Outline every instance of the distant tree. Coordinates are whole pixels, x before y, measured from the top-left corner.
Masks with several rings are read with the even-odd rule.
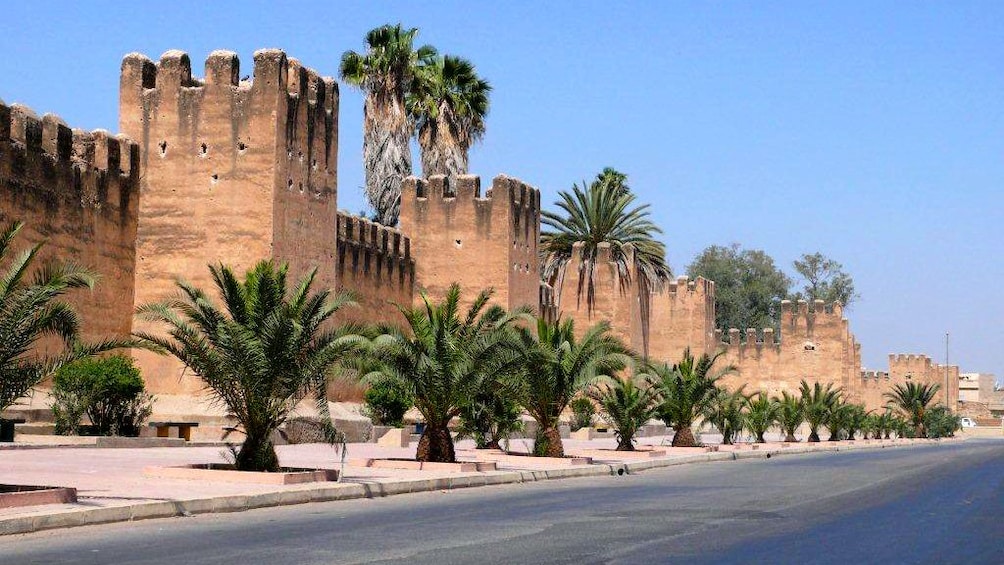
[[[482,137],[485,131],[485,118],[489,109],[489,94],[492,88],[487,81],[479,77],[472,63],[463,58],[447,55],[418,68],[410,91],[406,99],[407,109],[416,127],[421,156],[422,172],[425,177],[433,175],[455,175],[468,173],[469,148]]]
[[[558,212],[543,211],[540,253],[542,277],[557,289],[561,287],[566,267],[576,255],[580,262],[577,298],[581,301],[584,295],[587,308],[592,310],[595,294],[595,280],[601,247],[609,246],[610,259],[624,282],[630,281],[632,267],[638,271],[641,286],[649,288],[657,288],[671,277],[671,270],[665,259],[665,245],[654,237],[662,231],[650,219],[649,204],[637,205],[635,196],[620,185],[602,181],[606,171],[598,176],[598,182],[573,186],[571,191],[559,191]],[[577,253],[574,246],[577,242],[582,244]]]
[[[436,54],[436,49],[428,45],[414,48],[414,40],[418,32],[415,28],[405,29],[399,24],[378,27],[366,33],[366,52],[346,51],[341,58],[340,75],[345,82],[358,88],[365,93],[363,154],[366,182],[366,194],[380,224],[392,226],[397,224],[400,205],[400,187],[403,179],[412,173],[410,141],[413,131],[413,123],[405,107],[405,97],[412,85],[415,73],[432,62]]]
[[[811,254],[803,254],[801,258],[793,262],[794,268],[801,280],[803,287],[792,296],[796,299],[803,299],[808,301],[821,300],[827,303],[840,302],[843,306],[848,306],[859,298],[855,291],[853,279],[843,269],[842,265],[818,252]]]
[[[617,194],[622,195],[630,194],[631,190],[627,182],[627,175],[611,167],[605,167],[591,183],[591,187],[595,189],[602,186],[606,186],[612,188]]]
[[[689,265],[687,272],[690,277],[702,277],[715,281],[716,307],[716,326],[724,330],[754,328],[779,328],[781,301],[788,296],[791,281],[775,264],[772,258],[762,250],[742,249],[737,243],[727,247],[715,245],[708,247]]]

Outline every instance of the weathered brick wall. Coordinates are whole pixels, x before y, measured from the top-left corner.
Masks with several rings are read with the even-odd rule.
[[[137,233],[136,304],[163,299],[175,293],[174,281],[180,277],[202,287],[211,287],[207,264],[223,262],[241,271],[270,256],[290,264],[292,277],[300,277],[308,268],[318,267],[317,285],[335,289],[337,120],[338,92],[333,79],[323,78],[277,50],[256,51],[251,80],[240,80],[240,63],[234,52],[214,51],[205,62],[205,80],[193,79],[188,54],[168,50],[156,64],[140,54],[130,54],[123,59],[120,86],[120,129],[138,141],[143,172]],[[202,385],[171,358],[141,352],[135,353],[154,392],[196,392]]]
[[[479,178],[470,174],[455,177],[433,176],[426,180],[410,177],[403,182],[400,223],[401,232],[410,237],[415,265],[415,285],[439,300],[454,281],[461,284],[463,304],[468,305],[482,289],[495,288],[495,302],[509,308],[524,306],[538,307],[540,298],[539,271],[537,244],[539,237],[540,198],[537,190],[518,180],[503,176],[497,176],[483,198]]]
[[[0,102],[0,222],[6,225],[15,220],[23,221],[25,225],[16,244],[19,251],[41,241],[48,241],[39,258],[42,262],[52,259],[77,263],[95,271],[100,278],[93,292],[82,289],[66,295],[81,316],[83,337],[90,340],[128,337],[132,328],[133,280],[135,257],[133,245],[136,237],[139,184],[138,148],[126,138],[114,137],[102,130],[91,132],[70,129],[56,116],[47,113],[40,121],[28,108],[16,105],[9,107]]]
[[[365,323],[383,322],[401,324],[403,320],[395,304],[410,306],[413,300],[415,263],[411,255],[411,241],[399,231],[346,213],[338,213],[337,274],[339,289],[350,291],[354,294],[358,307],[346,309],[342,319]]]
[[[676,281],[668,283],[663,291],[651,293],[650,319],[648,331],[648,351],[651,358],[672,363],[680,359],[685,349],[689,346],[695,355],[714,352],[719,344],[715,339],[715,293],[714,282],[700,277],[692,281],[685,276],[681,276]]]
[[[940,389],[935,398],[934,404],[944,404],[946,400],[946,388],[945,384],[946,372],[945,366],[935,363],[927,355],[899,354],[890,354],[889,359],[889,371],[868,371],[862,372],[856,385],[848,390],[857,394],[858,401],[862,402],[870,409],[880,409],[890,402],[885,395],[897,385],[904,385],[909,382],[939,385]],[[954,409],[957,405],[959,394],[958,384],[959,366],[949,366],[947,396],[948,405]]]

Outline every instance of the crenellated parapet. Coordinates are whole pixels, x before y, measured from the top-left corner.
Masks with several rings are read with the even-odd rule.
[[[338,216],[338,235],[337,239],[339,274],[348,273],[368,278],[378,285],[385,284],[411,285],[414,274],[414,261],[411,256],[411,241],[399,231],[358,216],[340,212]]]
[[[402,185],[400,229],[411,238],[416,264],[416,285],[434,295],[442,295],[452,282],[460,282],[465,300],[472,300],[481,289],[494,288],[497,302],[512,308],[523,306],[538,307],[540,298],[539,268],[537,250],[540,228],[540,195],[538,190],[519,180],[503,175],[494,178],[491,187],[482,194],[480,177],[470,175],[448,176],[437,175],[426,179],[411,177],[405,179]]]

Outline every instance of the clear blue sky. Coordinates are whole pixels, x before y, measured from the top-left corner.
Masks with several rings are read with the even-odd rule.
[[[199,74],[206,54],[217,47],[238,51],[248,74],[254,49],[277,46],[325,74],[335,75],[342,51],[362,48],[363,33],[379,24],[401,22],[421,29],[419,40],[473,60],[495,87],[486,140],[472,154],[472,171],[487,179],[503,171],[538,186],[549,204],[556,193],[610,165],[626,173],[640,199],[651,202],[678,273],[707,245],[735,243],[766,250],[786,269],[799,254],[818,250],[842,262],[854,278],[863,299],[848,312],[869,369],[885,369],[887,353],[926,353],[943,361],[945,331],[952,332],[952,359],[968,371],[994,372],[1004,381],[1004,260],[1004,4],[999,2],[573,3],[540,7],[537,3],[317,3],[119,2],[18,2],[5,6],[0,46],[0,98],[57,113],[75,127],[116,129],[118,75],[121,56],[135,50],[156,58],[170,47],[189,51]],[[342,86],[339,206],[352,211],[362,209],[361,96]]]

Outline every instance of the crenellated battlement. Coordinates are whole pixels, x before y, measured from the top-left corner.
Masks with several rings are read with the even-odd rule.
[[[510,307],[529,306],[540,307],[539,261],[537,252],[540,230],[540,195],[538,190],[517,179],[502,175],[495,177],[490,188],[482,194],[480,177],[472,175],[447,176],[435,175],[427,179],[408,177],[402,183],[400,230],[411,237],[416,261],[416,284],[432,294],[442,294],[453,280],[461,284],[464,297],[472,299],[481,289],[494,288],[496,300]]]
[[[367,273],[373,269],[378,277],[385,272],[389,277],[396,272],[401,279],[412,276],[414,265],[411,255],[411,240],[396,229],[387,227],[364,218],[339,211],[337,223],[337,243],[339,247],[339,265],[346,265],[345,254],[352,253],[351,263],[353,270],[360,268]]]
[[[90,132],[78,129],[70,129],[58,115],[45,114],[40,120],[35,112],[26,106],[14,104],[9,107],[0,102],[0,145],[7,146],[3,157],[25,173],[32,167],[59,169],[76,168],[81,175],[111,175],[128,179],[138,172],[139,153],[136,146],[127,136],[114,136],[105,130],[99,129]],[[89,203],[94,204],[99,202],[91,198]]]

